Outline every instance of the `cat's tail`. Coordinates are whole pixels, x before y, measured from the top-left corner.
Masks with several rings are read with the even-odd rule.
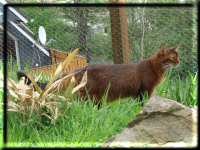
[[[24,77],[25,79],[25,84],[30,85],[32,82],[28,76],[26,75],[27,74],[21,71],[18,71],[17,74],[17,79],[19,80]],[[46,81],[46,83],[36,82],[41,89],[44,89],[46,87],[47,83]],[[35,90],[35,87],[34,88]]]

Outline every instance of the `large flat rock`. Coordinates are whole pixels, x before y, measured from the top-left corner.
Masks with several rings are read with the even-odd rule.
[[[187,146],[189,147],[193,147],[197,145],[197,109],[192,109],[185,106],[173,100],[168,99],[156,96],[153,96],[144,107],[142,111],[136,118],[136,119],[131,122],[128,127],[108,141],[104,146],[107,147],[141,147],[139,146],[146,147],[183,147]]]

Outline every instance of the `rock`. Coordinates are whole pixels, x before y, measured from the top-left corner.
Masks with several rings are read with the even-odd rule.
[[[120,133],[107,142],[103,147],[187,147],[193,147],[197,145],[197,109],[192,109],[185,106],[175,101],[157,96],[153,96],[144,107],[141,113],[129,124],[128,128],[125,129]]]

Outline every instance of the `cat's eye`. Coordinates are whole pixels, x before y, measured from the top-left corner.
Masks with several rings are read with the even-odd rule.
[[[175,59],[177,57],[174,55],[175,54],[171,55],[170,56],[171,59]]]

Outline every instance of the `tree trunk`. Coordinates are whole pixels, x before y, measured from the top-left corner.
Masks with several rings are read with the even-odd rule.
[[[117,7],[115,8],[111,8],[109,9],[110,13],[111,23],[112,41],[113,55],[114,59],[114,63],[118,64],[123,63],[129,63],[130,61],[131,51],[129,42],[128,31],[128,18],[126,12],[126,8],[121,7]],[[123,3],[126,0],[111,0],[111,2]]]

